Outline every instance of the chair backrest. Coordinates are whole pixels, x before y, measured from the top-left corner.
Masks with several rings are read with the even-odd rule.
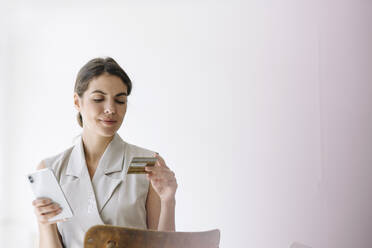
[[[97,225],[90,228],[85,235],[84,248],[218,248],[220,240],[220,232],[218,229],[202,232],[168,232],[149,230],[136,229],[106,225]]]

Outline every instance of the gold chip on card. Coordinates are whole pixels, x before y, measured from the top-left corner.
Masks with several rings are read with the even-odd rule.
[[[157,158],[153,157],[134,157],[131,162],[129,166],[127,174],[147,174],[147,172],[145,170],[145,166],[154,166],[156,162]]]

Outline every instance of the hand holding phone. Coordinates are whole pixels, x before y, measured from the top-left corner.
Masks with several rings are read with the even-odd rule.
[[[51,199],[47,198],[36,198],[32,203],[35,208],[35,212],[37,219],[40,224],[44,224],[48,225],[49,224],[53,224],[57,222],[61,222],[67,220],[65,219],[61,219],[54,221],[50,221],[48,220],[56,216],[62,212],[62,208],[60,207],[58,203],[52,201]]]
[[[27,175],[29,183],[37,199],[32,202],[35,208],[35,212],[40,223],[44,224],[48,223],[49,224],[64,220],[72,217],[73,215],[72,211],[58,182],[52,170],[48,168],[46,168]]]

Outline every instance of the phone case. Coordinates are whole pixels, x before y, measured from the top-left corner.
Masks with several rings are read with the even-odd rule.
[[[71,218],[74,215],[69,204],[53,172],[50,168],[46,168],[37,171],[33,173],[27,175],[29,184],[30,184],[36,198],[44,197],[49,198],[53,201],[59,204],[62,209],[61,213],[53,217],[48,220],[50,222],[63,219]]]

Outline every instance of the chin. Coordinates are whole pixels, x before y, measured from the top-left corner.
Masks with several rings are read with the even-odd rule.
[[[107,137],[112,137],[117,132],[120,127],[120,125],[107,126],[103,125],[100,122],[100,124],[96,126],[97,130],[97,133],[102,136]]]
[[[106,137],[110,137],[114,135],[115,135],[116,131],[117,133],[117,128],[99,128],[97,133],[102,136]]]
[[[117,130],[116,129],[111,131],[105,130],[101,131],[100,134],[101,135],[105,137],[112,137],[114,134],[115,136],[115,134]]]

